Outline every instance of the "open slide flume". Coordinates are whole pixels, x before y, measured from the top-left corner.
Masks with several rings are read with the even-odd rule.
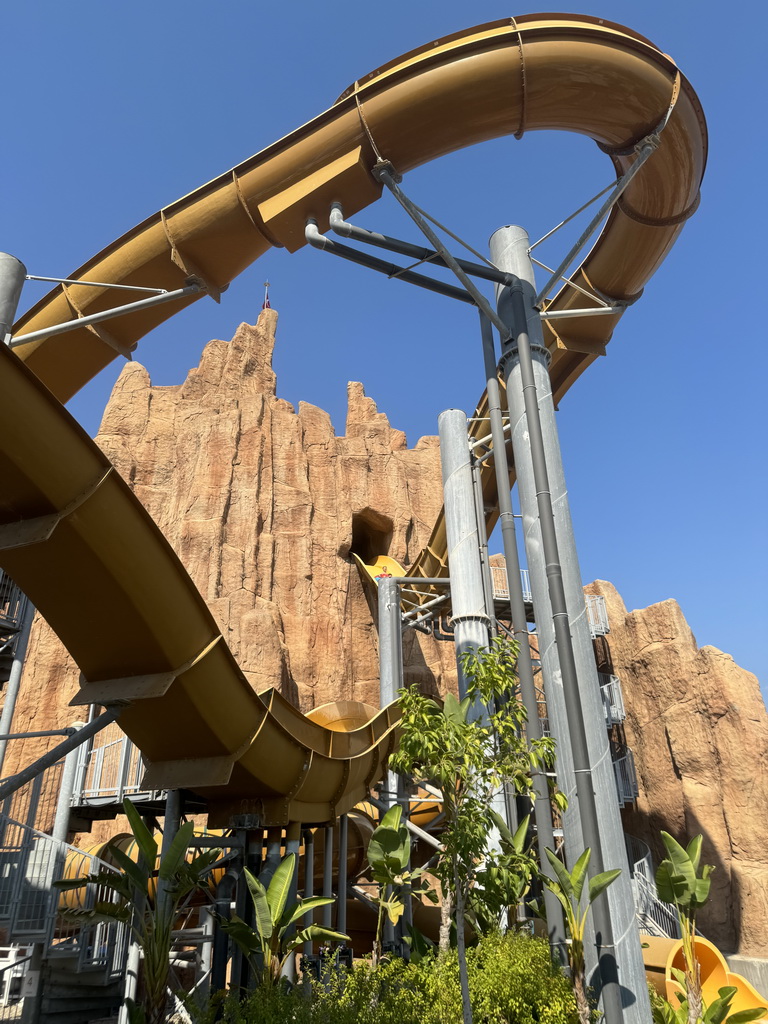
[[[394,714],[389,709],[353,732],[334,732],[303,717],[275,692],[259,696],[251,690],[190,578],[156,526],[98,449],[60,405],[120,353],[131,353],[140,338],[195,295],[101,323],[73,327],[59,338],[32,337],[39,331],[111,308],[114,292],[69,283],[56,288],[16,323],[10,350],[0,352],[0,469],[7,486],[0,508],[0,563],[40,609],[81,667],[83,703],[125,703],[119,723],[146,756],[149,786],[191,788],[208,796],[214,825],[236,814],[258,814],[264,824],[325,822],[353,805],[377,776],[393,741]],[[175,290],[194,277],[213,297],[273,244],[299,249],[310,216],[324,231],[333,201],[350,216],[378,198],[382,187],[371,172],[380,159],[401,173],[453,150],[500,135],[559,128],[589,135],[605,150],[619,175],[633,165],[638,142],[655,148],[615,206],[592,250],[572,279],[595,300],[564,285],[547,306],[552,311],[609,302],[617,313],[547,322],[554,392],[559,398],[609,341],[622,307],[637,298],[695,208],[706,157],[706,130],[698,99],[671,59],[643,38],[617,25],[577,16],[535,15],[474,28],[407,54],[356,83],[328,110],[285,138],[142,223],[72,274],[71,278]],[[431,549],[419,562],[420,575],[436,575],[441,559],[439,524]]]

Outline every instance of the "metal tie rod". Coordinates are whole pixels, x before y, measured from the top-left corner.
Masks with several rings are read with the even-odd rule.
[[[636,147],[637,157],[635,161],[618,182],[574,245],[535,298],[534,305],[539,308],[550,289],[560,280],[606,215],[617,202],[628,186],[647,160],[658,147],[660,139],[656,133],[648,136]]]
[[[450,269],[449,265],[438,251],[426,248],[354,225],[344,220],[341,204],[335,201],[331,206],[330,227],[335,233],[353,240],[398,253],[418,261]],[[489,266],[455,258],[456,264],[468,274],[492,282],[509,285],[514,283],[512,275]]]
[[[384,274],[390,279],[394,278],[422,287],[427,290],[470,304],[474,304],[473,298],[463,289],[442,282],[428,276],[403,268],[396,264],[387,262],[343,244],[333,241],[319,231],[316,220],[308,219],[305,229],[305,237],[308,243],[315,248],[332,254]]]
[[[389,163],[383,162],[375,166],[372,173],[385,185],[431,243],[444,260],[447,267],[453,271],[471,297],[473,302],[497,328],[503,341],[509,340],[510,330],[468,276],[437,235],[429,226],[413,204],[399,187],[394,178]]]
[[[179,300],[189,296],[199,294],[206,291],[205,287],[201,282],[190,283],[179,289],[99,312],[26,334],[12,337],[8,344],[11,349],[36,341],[62,334],[81,327],[97,324],[121,315],[139,311],[170,301]]]

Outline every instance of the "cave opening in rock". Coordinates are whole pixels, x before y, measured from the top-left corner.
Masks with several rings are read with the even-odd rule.
[[[388,554],[393,532],[393,524],[391,519],[370,508],[366,508],[352,515],[352,540],[350,552],[356,555],[367,564],[373,564],[378,556]]]

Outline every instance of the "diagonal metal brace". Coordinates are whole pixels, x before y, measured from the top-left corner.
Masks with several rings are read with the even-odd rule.
[[[477,306],[499,331],[502,342],[507,341],[511,336],[510,330],[493,309],[488,301],[458,264],[456,260],[397,184],[390,166],[387,162],[381,162],[373,167],[373,175],[385,185],[427,238],[470,295]]]

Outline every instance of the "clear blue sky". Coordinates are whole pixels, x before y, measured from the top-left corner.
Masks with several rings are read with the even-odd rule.
[[[563,400],[559,421],[584,580],[600,577],[615,582],[630,609],[671,597],[678,599],[700,645],[713,644],[768,681],[766,650],[765,427],[763,390],[766,362],[762,316],[755,315],[765,271],[765,7],[738,2],[557,0],[555,8],[613,19],[643,33],[674,57],[699,94],[710,126],[710,157],[701,206],[640,302],[625,315],[608,350]],[[471,25],[526,12],[486,0],[368,4],[343,0],[263,4],[244,0],[105,3],[100,0],[33,0],[4,7],[4,140],[1,247],[22,259],[32,274],[64,276],[137,222],[326,109],[354,79],[417,45]],[[204,299],[143,341],[137,353],[157,384],[178,383],[210,337],[230,338],[239,322],[256,320],[266,277],[281,316],[275,360],[279,393],[294,403],[304,399],[328,410],[343,432],[346,381],[358,379],[410,441],[436,430],[437,414],[450,405],[470,411],[484,384],[474,311],[304,249],[293,256],[274,250],[241,277],[217,305]],[[611,165],[592,143],[574,136],[536,134],[475,148],[410,174],[403,185],[411,196],[482,251],[498,225],[522,222],[536,238],[611,180]],[[70,404],[73,412],[93,434],[120,365],[116,363]],[[384,199],[355,219],[364,225],[419,240],[392,200]],[[43,293],[43,286],[29,285],[21,303],[24,309]]]

